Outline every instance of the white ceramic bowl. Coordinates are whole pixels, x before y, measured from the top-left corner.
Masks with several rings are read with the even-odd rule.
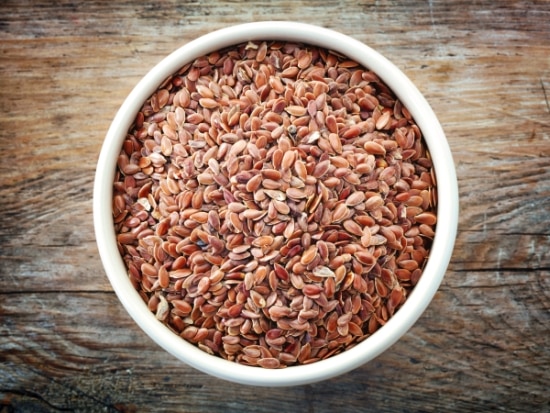
[[[440,123],[425,99],[409,79],[395,66],[380,54],[359,41],[334,31],[310,25],[290,22],[258,22],[230,27],[210,33],[186,44],[169,55],[145,75],[125,100],[109,128],[98,161],[94,187],[93,215],[98,248],[107,275],[120,301],[137,324],[161,347],[190,366],[214,376],[243,384],[265,386],[285,386],[306,384],[328,379],[350,371],[373,359],[394,344],[419,318],[431,301],[443,278],[453,250],[458,220],[458,196],[457,181],[452,156]],[[356,346],[340,354],[312,364],[273,370],[241,365],[206,353],[179,337],[162,324],[147,307],[131,284],[123,261],[118,251],[112,216],[112,189],[118,154],[126,134],[141,106],[165,79],[177,71],[185,64],[200,56],[219,49],[251,40],[297,41],[334,50],[373,70],[394,92],[411,114],[422,131],[432,157],[438,186],[437,228],[429,259],[420,280],[404,304],[386,324],[370,337]]]

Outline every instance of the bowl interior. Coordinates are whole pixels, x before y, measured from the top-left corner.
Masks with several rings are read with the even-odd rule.
[[[135,321],[153,340],[170,353],[191,366],[217,377],[244,384],[267,386],[288,386],[315,382],[345,373],[376,357],[393,344],[409,329],[425,310],[440,285],[452,253],[458,221],[458,191],[452,155],[440,124],[429,104],[410,80],[393,64],[377,52],[357,40],[330,30],[306,24],[289,22],[261,22],[235,26],[213,32],[188,43],[168,56],[146,74],[125,100],[108,130],[98,161],[94,189],[94,223],[99,252],[108,277],[118,297],[127,311]],[[385,326],[361,343],[343,353],[309,365],[294,366],[278,370],[271,370],[241,365],[209,355],[176,335],[155,318],[132,285],[121,257],[118,252],[112,217],[112,189],[118,153],[127,132],[142,104],[166,78],[197,57],[225,47],[253,40],[295,41],[331,49],[349,57],[378,74],[408,109],[421,130],[432,157],[437,181],[438,199],[438,224],[429,258],[420,280],[406,301]]]

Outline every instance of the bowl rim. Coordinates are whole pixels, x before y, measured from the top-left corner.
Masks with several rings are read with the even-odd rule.
[[[375,358],[391,346],[412,327],[428,306],[440,286],[451,258],[457,231],[459,206],[457,178],[451,151],[439,121],[425,98],[408,77],[389,60],[367,45],[345,34],[319,26],[289,21],[264,21],[233,25],[205,34],[179,47],[154,66],[134,87],[117,112],[108,130],[98,158],[93,193],[93,216],[97,247],[107,276],[118,298],[128,313],[144,332],[160,346],[183,362],[201,371],[216,377],[241,384],[260,386],[287,386],[314,383],[344,374]],[[421,278],[404,304],[385,325],[367,339],[342,353],[311,364],[272,370],[242,365],[206,353],[176,335],[150,312],[128,278],[126,269],[117,247],[112,214],[112,188],[118,151],[130,126],[143,103],[163,81],[181,68],[184,64],[213,51],[244,42],[261,40],[300,42],[334,50],[374,71],[396,95],[411,114],[422,132],[433,161],[437,183],[438,200],[437,213],[438,221],[430,255]]]

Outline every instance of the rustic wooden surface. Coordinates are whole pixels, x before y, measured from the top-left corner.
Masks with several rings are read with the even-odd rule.
[[[133,412],[262,412],[285,411],[316,412],[411,412],[472,411],[541,412],[550,410],[550,5],[548,1],[333,1],[128,1],[8,1],[0,4],[0,337],[0,412],[114,411]],[[159,348],[130,320],[110,287],[98,257],[92,225],[92,185],[99,148],[114,114],[135,83],[166,54],[199,35],[231,24],[271,19],[304,21],[339,30],[376,48],[397,64],[423,91],[443,124],[455,159],[460,189],[461,211],[459,233],[451,264],[438,294],[418,323],[386,353],[347,375],[318,384],[276,390],[240,386],[214,379],[186,366]]]

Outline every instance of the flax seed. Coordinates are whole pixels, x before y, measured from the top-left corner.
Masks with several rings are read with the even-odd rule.
[[[280,368],[296,364],[309,364],[339,353],[370,336],[398,311],[420,278],[435,233],[437,197],[434,169],[421,133],[408,111],[376,75],[346,58],[322,49],[293,43],[249,42],[200,57],[165,82],[143,105],[123,144],[118,159],[113,195],[113,214],[118,244],[132,282],[158,320],[207,353],[261,368]]]

